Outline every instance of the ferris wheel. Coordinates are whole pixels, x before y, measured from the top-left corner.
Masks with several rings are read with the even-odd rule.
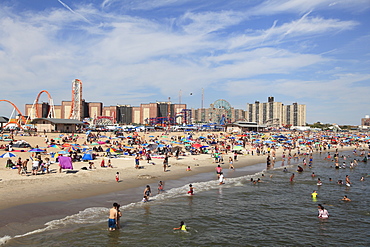
[[[231,106],[229,102],[223,99],[218,99],[220,100],[216,100],[212,105],[213,110],[212,111],[212,121],[214,122],[218,122],[223,125],[227,119],[231,119],[232,115],[231,110]]]

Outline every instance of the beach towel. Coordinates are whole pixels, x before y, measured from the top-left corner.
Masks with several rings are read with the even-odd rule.
[[[60,157],[58,157],[59,159],[59,163],[62,169],[73,169],[72,161],[71,157],[58,156]]]

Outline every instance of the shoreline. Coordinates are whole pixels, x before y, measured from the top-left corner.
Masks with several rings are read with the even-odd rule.
[[[111,203],[106,203],[109,201],[115,201],[127,204],[140,201],[142,191],[146,184],[155,184],[159,181],[156,177],[151,179],[138,181],[130,186],[126,186],[122,189],[115,189],[110,191],[100,190],[98,193],[91,196],[76,197],[71,199],[64,200],[67,197],[63,197],[63,200],[45,202],[39,201],[32,203],[22,204],[4,209],[0,209],[0,237],[9,236],[18,236],[39,229],[46,228],[45,223],[55,220],[61,219],[65,217],[79,212],[91,207],[104,207],[109,208]],[[216,181],[216,174],[212,172],[215,170],[208,166],[193,173],[189,172],[184,176],[181,174],[167,175],[166,180],[165,189],[168,190],[178,186],[183,181],[189,183],[193,183],[212,180],[214,178]],[[238,165],[235,165],[236,169],[256,166],[251,174],[261,171],[265,169],[265,164],[257,161],[265,160],[265,156],[257,156],[254,163],[239,161]],[[154,194],[157,194],[155,187],[152,187]],[[241,174],[250,174],[245,171]]]

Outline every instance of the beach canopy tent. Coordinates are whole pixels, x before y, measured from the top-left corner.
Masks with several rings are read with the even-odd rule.
[[[82,160],[93,160],[93,157],[91,153],[86,153],[82,156]]]

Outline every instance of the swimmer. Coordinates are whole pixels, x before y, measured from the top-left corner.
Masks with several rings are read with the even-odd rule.
[[[351,186],[351,182],[349,178],[349,175],[346,175],[345,182],[346,180],[346,184],[347,186]]]
[[[343,195],[345,196],[340,200],[345,201],[350,201],[352,200],[348,198],[347,195]]]
[[[315,177],[316,176],[314,172],[312,172],[311,177]]]
[[[284,166],[283,172],[288,172],[287,168],[285,167]]]
[[[360,181],[364,181],[364,177],[362,176],[360,180]]]
[[[322,182],[320,178],[318,178],[317,185],[321,186],[322,184]]]
[[[293,172],[290,178],[290,182],[293,182],[294,180],[295,174]]]
[[[173,228],[173,230],[178,230],[187,231],[186,226],[183,220],[182,222],[181,220],[180,227],[176,228]]]
[[[318,194],[316,190],[314,190],[311,194],[312,198],[315,199],[316,199],[316,198]]]
[[[189,184],[189,191],[187,193],[190,195],[194,195],[194,187],[192,187],[192,184]]]
[[[325,219],[327,219],[329,216],[329,214],[327,210],[320,204],[318,204],[318,218]]]
[[[300,166],[298,166],[297,171],[298,172],[303,172],[303,168]]]

